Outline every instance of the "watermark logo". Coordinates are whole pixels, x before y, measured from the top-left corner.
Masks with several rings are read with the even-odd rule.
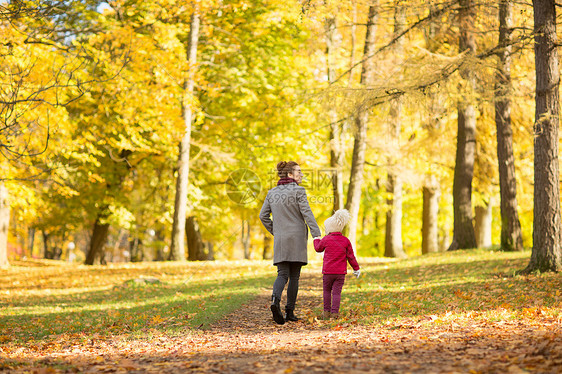
[[[337,168],[324,168],[322,169],[300,169],[304,177],[299,185],[311,191],[322,191],[333,188],[333,180],[336,175],[341,175]],[[278,178],[276,170],[272,170],[269,174],[266,183],[269,189],[275,187],[279,178]]]
[[[235,203],[242,205],[248,204],[254,201],[260,194],[262,187],[260,178],[255,173],[248,169],[242,168],[231,172],[226,182],[226,186],[225,187],[228,198]]]
[[[225,186],[226,196],[233,202],[240,205],[246,205],[255,201],[259,196],[262,190],[262,182],[256,173],[246,168],[242,168],[232,171],[227,179]],[[333,179],[338,170],[329,168],[331,169],[302,169],[303,177],[301,184],[308,192],[308,201],[312,204],[333,204],[334,198],[333,194],[327,191],[333,191]],[[277,184],[279,178],[276,171],[272,170],[266,178],[264,186],[268,189],[274,188]]]

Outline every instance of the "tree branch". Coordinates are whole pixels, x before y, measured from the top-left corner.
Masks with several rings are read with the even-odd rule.
[[[412,25],[397,35],[390,41],[385,45],[379,48],[372,54],[365,57],[356,63],[344,72],[332,82],[330,82],[330,85],[334,84],[346,76],[356,67],[362,64],[366,61],[374,57],[383,51],[387,49],[393,45],[401,38],[413,30],[434,18],[441,15],[459,3],[456,1],[451,1],[449,4],[440,9],[417,21]]]

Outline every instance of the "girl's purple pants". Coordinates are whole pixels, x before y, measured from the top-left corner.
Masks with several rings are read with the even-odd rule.
[[[341,300],[341,294],[342,290],[345,280],[345,274],[323,274],[323,293],[324,311],[335,313],[339,313],[340,304]]]

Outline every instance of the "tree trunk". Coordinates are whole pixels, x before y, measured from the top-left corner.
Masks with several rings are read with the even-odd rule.
[[[423,188],[423,202],[422,225],[422,254],[434,253],[439,251],[438,224],[438,217],[440,190],[439,185],[434,177],[432,181],[428,182]]]
[[[244,259],[246,259],[246,255],[245,240],[245,222],[247,222],[243,219],[242,218],[241,235],[241,242]]]
[[[375,238],[376,238],[374,244],[374,252],[377,256],[385,254],[383,252],[381,243],[382,239],[382,235],[378,234],[382,231],[383,220],[382,216],[383,214],[378,210],[380,209],[374,209],[374,220],[373,225],[374,229],[377,234]]]
[[[492,246],[492,205],[490,201],[484,206],[479,205],[475,207],[475,234],[478,248],[488,248]]]
[[[353,83],[354,73],[353,75],[354,70],[353,68],[355,64],[355,53],[356,37],[357,23],[358,25],[357,16],[357,7],[356,0],[351,0],[352,12],[352,17],[350,29],[350,45],[349,68],[348,87]]]
[[[197,54],[197,50],[199,35],[199,27],[200,23],[198,9],[195,9],[191,18],[188,44],[187,49],[187,60],[190,65],[187,78],[184,84],[184,88],[182,104],[182,110],[184,125],[184,133],[179,147],[178,164],[178,173],[176,183],[176,192],[174,210],[174,214],[170,252],[170,260],[185,261],[185,249],[184,245],[185,237],[185,230],[187,210],[187,199],[190,149],[191,129],[193,112],[192,105],[192,99],[194,91],[194,74]]]
[[[144,252],[142,249],[142,240],[137,237],[133,237],[129,242],[129,249],[131,262],[140,262],[144,260]]]
[[[214,246],[213,242],[209,241],[207,242],[206,243],[207,253],[206,260],[210,261],[214,261],[215,259],[214,250]]]
[[[35,241],[36,228],[29,228],[28,231],[28,246],[27,250],[28,252],[29,258],[32,258],[33,256],[33,252]]]
[[[385,212],[380,209],[371,209],[370,213],[373,214],[373,229],[370,233],[374,233],[374,252],[376,256],[380,256],[384,255],[384,251],[383,247],[384,243],[383,231],[383,227],[386,221]],[[380,178],[375,178],[375,190],[379,193],[382,188],[382,183]],[[378,199],[377,198],[373,204],[378,205]]]
[[[335,211],[343,208],[344,201],[343,194],[343,185],[342,170],[345,159],[342,126],[338,120],[338,112],[333,106],[329,111],[330,129],[330,165],[333,170],[332,181],[334,202],[333,209]],[[332,83],[335,78],[334,65],[333,61],[334,59],[335,41],[337,38],[336,17],[330,17],[326,19],[326,58],[328,82]]]
[[[205,251],[205,245],[202,239],[200,231],[199,225],[195,216],[190,216],[186,221],[186,229],[188,249],[188,261],[202,261],[207,259]]]
[[[250,222],[247,220],[243,220],[242,223],[242,241],[244,252],[244,259],[250,259],[251,255],[250,241],[251,229]]]
[[[397,174],[389,173],[387,190],[390,196],[387,200],[388,209],[386,215],[385,248],[384,257],[403,258],[407,257],[403,249],[402,240],[402,228],[401,224],[402,218],[402,183],[400,178]]]
[[[453,192],[453,208],[454,212],[453,239],[449,250],[464,249],[476,247],[476,240],[473,226],[472,201],[472,183],[474,167],[476,143],[476,116],[474,104],[470,98],[471,95],[466,95],[466,98],[458,103],[458,127],[456,160],[454,173]],[[459,26],[460,30],[459,47],[461,53],[468,50],[468,54],[474,54],[476,50],[474,31],[474,0],[460,0],[461,8],[459,12]],[[471,90],[474,86],[475,77],[471,67],[466,67],[461,73]]]
[[[429,16],[430,20],[425,31],[425,41],[426,47],[430,52],[435,52],[442,46],[440,41],[436,39],[437,34],[441,33],[441,29],[444,25],[439,18],[435,16],[439,9],[439,5],[433,4],[429,4]]]
[[[441,195],[441,191],[439,183],[431,168],[428,171],[424,180],[424,185],[422,189],[423,202],[422,223],[422,254],[438,252],[445,250],[450,243],[448,238],[443,238],[439,234],[438,216],[439,214],[439,202]],[[428,94],[429,108],[429,117],[425,128],[428,133],[427,137],[430,139],[437,135],[438,130],[442,128],[443,120],[444,104],[440,95],[443,93],[430,90]],[[441,30],[442,24],[438,17],[434,17],[437,10],[437,5],[431,5],[429,10],[431,19],[425,32],[425,43],[428,51],[435,52],[441,47],[441,43],[436,39]],[[440,151],[429,145],[430,154]]]
[[[155,235],[154,239],[152,243],[157,245],[156,246],[156,250],[154,254],[153,255],[153,260],[156,261],[164,261],[167,257],[168,259],[169,254],[165,253],[165,250],[167,246],[165,244],[166,239],[163,230],[160,229],[155,231]]]
[[[0,268],[9,266],[8,255],[8,239],[9,229],[10,211],[9,196],[8,191],[3,181],[0,181]]]
[[[95,222],[88,252],[86,257],[85,264],[88,265],[93,265],[96,263],[104,263],[104,248],[107,241],[108,234],[109,230],[109,223],[101,223],[102,219],[101,215],[99,215]]]
[[[372,215],[373,211],[371,203],[367,201],[364,199],[363,205],[364,207],[362,217],[362,235],[365,236],[369,235],[369,234],[373,229],[373,222],[374,218]]]
[[[499,44],[502,48],[499,54],[499,60],[495,86],[495,117],[497,133],[497,153],[500,185],[501,235],[501,249],[508,251],[518,251],[523,249],[522,235],[520,221],[518,216],[516,191],[517,191],[513,149],[513,135],[511,121],[511,51],[513,19],[513,6],[511,0],[501,0],[499,6]]]
[[[52,256],[50,252],[48,243],[49,241],[49,237],[50,235],[44,230],[41,231],[43,243],[43,258],[46,259],[52,259]]]
[[[369,117],[369,108],[362,106],[359,110],[355,122],[357,127],[355,135],[350,178],[347,197],[346,208],[349,210],[351,217],[348,227],[348,237],[355,251],[356,249],[356,234],[361,197],[362,187],[364,177],[365,151],[366,146],[367,128]],[[366,87],[373,84],[374,69],[376,68],[375,60],[372,56],[375,50],[377,12],[378,0],[371,1],[367,22],[367,29],[364,48],[361,78],[361,84]]]
[[[387,206],[385,240],[385,257],[403,258],[407,257],[403,249],[402,234],[402,179],[399,173],[398,163],[400,159],[400,144],[401,124],[402,98],[395,98],[390,104],[390,120],[388,132],[389,139],[388,141],[392,146],[392,155],[388,157],[389,168],[387,178],[387,190],[389,197],[387,200]],[[399,4],[395,4],[394,23],[394,38],[398,37],[405,27],[405,18],[403,5]],[[400,64],[401,57],[403,54],[403,43],[401,37],[395,44],[394,51],[395,57],[394,61],[395,65]]]
[[[126,258],[123,248],[121,245],[123,241],[126,237],[129,234],[125,230],[120,228],[116,236],[115,242],[113,243],[113,247],[111,252],[112,256],[112,261],[110,262],[113,262],[113,258],[116,254],[118,258],[122,258],[124,262],[129,262],[131,258],[130,253],[129,254],[129,258]]]
[[[60,260],[62,253],[62,247],[60,247],[60,243],[64,242],[64,234],[62,238],[42,230],[43,243],[44,253],[43,258],[47,259],[56,260]],[[54,236],[54,240],[48,240],[53,239]]]
[[[273,237],[268,232],[264,232],[263,257],[264,261],[272,258],[273,250]]]
[[[450,242],[450,225],[447,223],[445,223],[442,228],[442,237],[440,243],[440,251],[444,251],[443,252],[447,250]]]
[[[344,207],[344,192],[342,171],[345,158],[343,139],[343,127],[338,123],[337,114],[332,110],[330,114],[331,122],[331,129],[330,133],[331,151],[330,164],[333,171],[332,180],[334,202],[333,205],[333,211],[336,211]]]
[[[102,206],[99,211],[95,222],[89,248],[88,251],[85,262],[86,265],[92,265],[98,261],[101,265],[106,263],[105,256],[105,246],[108,240],[109,224],[101,222],[106,222],[110,215],[108,206]],[[118,164],[126,167],[123,169],[119,169],[118,178],[118,182],[113,185],[107,184],[107,191],[111,191],[113,188],[117,188],[121,185],[127,174],[130,170],[131,166],[129,162]],[[127,149],[122,149],[119,154],[120,159],[125,159],[132,154],[132,151]],[[125,173],[120,171],[125,170]]]
[[[536,107],[534,137],[534,209],[533,232],[533,247],[530,262],[525,271],[562,271],[560,204],[558,147],[559,137],[559,81],[560,77],[557,47],[556,16],[556,0],[533,0],[534,18],[536,85]]]

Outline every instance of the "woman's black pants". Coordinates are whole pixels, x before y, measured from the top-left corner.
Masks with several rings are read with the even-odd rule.
[[[273,296],[276,300],[280,301],[285,286],[288,281],[286,310],[294,310],[298,292],[300,274],[303,263],[297,262],[282,262],[277,264],[276,263],[278,275],[273,286]]]

